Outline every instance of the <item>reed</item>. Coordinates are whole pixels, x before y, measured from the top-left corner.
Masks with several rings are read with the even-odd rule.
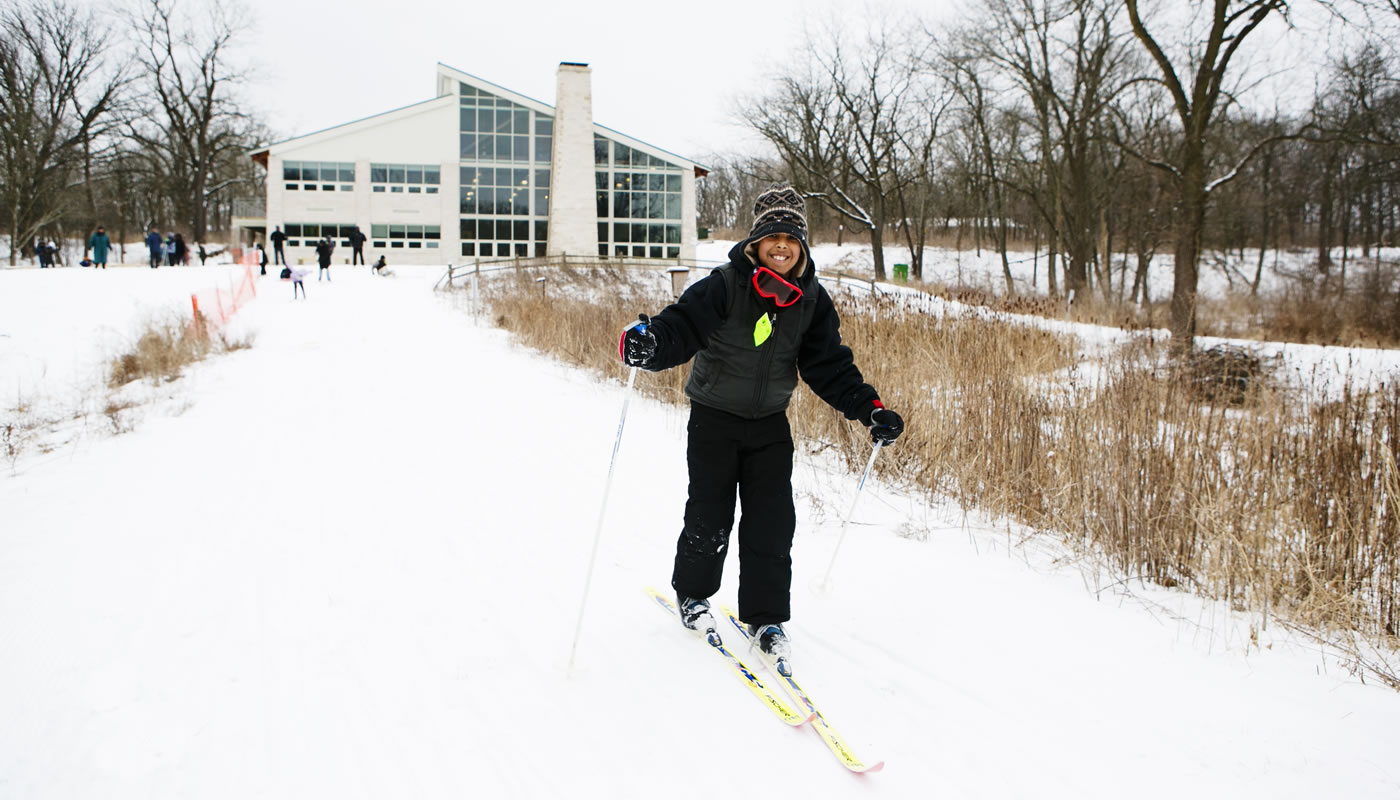
[[[865,376],[906,419],[906,434],[875,466],[882,478],[930,496],[950,497],[964,507],[1010,518],[1094,555],[1125,576],[1191,591],[1319,636],[1340,630],[1393,653],[1400,624],[1400,387],[1348,392],[1327,401],[1308,388],[1287,390],[1255,375],[1243,392],[1202,391],[1201,364],[1172,364],[1164,343],[1146,337],[1105,357],[1089,360],[1076,337],[1034,329],[980,309],[946,314],[927,301],[911,303],[898,297],[836,292],[844,336]],[[640,311],[654,312],[670,301],[663,276],[635,271],[524,272],[489,283],[485,294],[494,320],[532,347],[616,381],[626,378],[616,352],[620,329]],[[835,451],[854,469],[869,453],[868,436],[805,389],[798,390],[789,411],[795,434],[810,451]],[[650,375],[636,384],[646,394],[681,405],[688,367]],[[1382,667],[1380,677],[1400,689],[1400,674]],[[534,279],[548,274],[546,292]]]

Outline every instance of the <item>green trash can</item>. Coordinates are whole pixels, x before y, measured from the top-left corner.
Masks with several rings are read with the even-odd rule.
[[[909,269],[907,264],[894,264],[894,279],[901,281],[907,281],[909,276]]]

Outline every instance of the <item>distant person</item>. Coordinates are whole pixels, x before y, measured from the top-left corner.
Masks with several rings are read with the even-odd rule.
[[[200,261],[202,267],[205,265],[208,257],[208,253],[202,243],[197,243],[196,254]]]
[[[175,265],[182,266],[188,266],[189,262],[189,251],[182,234],[178,232],[173,234],[173,260]]]
[[[296,299],[298,289],[300,290],[302,299],[306,299],[306,291],[304,285],[304,278],[309,274],[309,270],[301,269],[292,270],[290,267],[285,267],[284,272],[292,282],[294,289],[294,300]]]
[[[356,264],[365,265],[365,260],[363,250],[363,245],[367,238],[357,225],[352,230],[349,238],[352,248],[352,265]]]
[[[163,243],[157,227],[153,223],[146,237],[146,242],[149,252],[150,267],[154,269],[159,267],[164,257]]]
[[[52,267],[52,251],[47,241],[41,238],[36,240],[35,249],[35,253],[41,269]]]
[[[385,256],[381,254],[376,262],[372,267],[372,274],[382,274],[387,266],[387,261]]]
[[[284,252],[284,243],[287,237],[285,233],[281,231],[280,226],[275,226],[274,232],[270,236],[274,249],[274,264],[284,265],[287,263]]]
[[[173,232],[168,232],[162,245],[163,261],[166,266],[175,266],[174,255],[175,247],[174,240],[174,236]]]
[[[326,280],[330,280],[331,255],[333,251],[333,245],[328,237],[322,239],[316,246],[316,251],[319,265],[318,276],[318,281],[322,280],[322,273],[324,273]]]
[[[91,252],[92,264],[93,268],[106,268],[109,250],[111,249],[111,240],[105,232],[104,226],[98,225],[95,232],[88,241],[88,247]]]
[[[259,242],[254,245],[257,252],[260,269],[260,275],[266,276],[267,272],[266,267],[268,264],[268,256],[261,242]]]

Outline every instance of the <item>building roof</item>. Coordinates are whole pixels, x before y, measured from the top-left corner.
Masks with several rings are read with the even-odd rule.
[[[515,92],[492,82],[440,62],[437,63],[438,74],[462,81],[540,112],[555,115],[555,106]],[[697,162],[668,150],[635,138],[616,130],[600,124],[595,121],[593,127],[595,132],[661,158],[694,168],[698,178],[708,174],[710,170]],[[587,66],[574,62],[560,62],[573,66]]]
[[[424,105],[440,103],[447,97],[457,97],[455,84],[451,92],[440,94],[434,98],[274,142],[248,152],[249,157],[266,168],[270,151],[313,137],[350,127],[381,123],[422,110]],[[551,116],[555,114],[555,106],[516,92],[487,80],[439,62],[436,71],[439,77],[469,84],[488,93]],[[593,126],[595,133],[663,159],[691,167],[698,177],[705,177],[711,170],[697,162],[594,122]],[[438,91],[442,91],[441,80]]]
[[[345,128],[366,126],[372,124],[379,124],[425,110],[425,106],[444,103],[442,96],[415,103],[335,125],[304,134],[283,139],[258,148],[248,154],[256,161],[262,154],[262,164],[266,167],[267,153],[274,148],[281,149],[288,145],[335,131],[343,133]]]

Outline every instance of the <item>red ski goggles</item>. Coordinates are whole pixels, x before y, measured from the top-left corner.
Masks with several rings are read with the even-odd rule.
[[[752,283],[755,290],[761,297],[773,300],[777,308],[784,308],[792,305],[802,298],[802,292],[800,288],[775,272],[766,267],[760,266],[754,270],[752,277]]]

